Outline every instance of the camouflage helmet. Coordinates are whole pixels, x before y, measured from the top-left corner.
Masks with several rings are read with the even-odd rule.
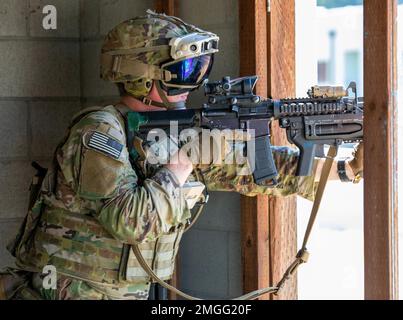
[[[187,24],[178,18],[155,13],[149,10],[146,16],[138,17],[122,22],[108,33],[102,46],[101,59],[101,79],[123,84],[127,92],[137,98],[143,98],[147,96],[151,89],[154,80],[160,80],[165,84],[174,77],[170,71],[161,68],[162,64],[174,61],[182,61],[187,58],[196,56],[211,55],[218,51],[218,36],[202,30],[194,26]],[[187,45],[189,41],[184,39],[192,39],[195,43],[200,42],[202,50],[197,54],[189,55],[183,48],[195,48]],[[213,45],[205,45],[202,39],[214,39]],[[172,84],[171,87],[196,87],[191,86]]]

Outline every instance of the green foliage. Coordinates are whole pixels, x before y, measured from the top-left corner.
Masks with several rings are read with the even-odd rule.
[[[323,6],[327,8],[331,8],[340,7],[351,5],[361,5],[363,4],[363,0],[317,0],[317,5],[319,6]],[[398,3],[401,4],[403,3],[403,0],[399,0]]]

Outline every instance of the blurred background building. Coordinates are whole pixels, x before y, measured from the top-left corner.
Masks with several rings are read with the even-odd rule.
[[[323,198],[317,226],[310,245],[311,257],[308,265],[299,268],[299,299],[364,299],[363,216],[363,184],[356,185],[346,184],[340,187],[340,182],[330,182]],[[359,96],[366,95],[363,91],[363,0],[296,0],[296,31],[297,95],[304,96],[309,86],[317,83],[321,85],[342,85],[346,87],[352,81],[356,81]],[[312,203],[298,198],[298,235],[301,242]],[[403,83],[403,23],[398,22],[398,84]],[[400,167],[403,167],[403,139],[399,139]],[[403,112],[400,112],[398,121],[400,136],[403,131]],[[341,157],[351,155],[351,147],[340,150]],[[403,1],[399,0],[398,19],[403,16]],[[403,280],[402,282],[403,268],[400,262],[400,292],[402,293]],[[400,107],[402,98],[402,86],[399,84],[398,101]],[[400,170],[399,177],[399,190],[403,188],[403,176]],[[399,223],[399,240],[403,238],[402,228],[403,224]],[[400,192],[399,203],[403,203],[402,191]],[[401,249],[399,256],[403,258]]]

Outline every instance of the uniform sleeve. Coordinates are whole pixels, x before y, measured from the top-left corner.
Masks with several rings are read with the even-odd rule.
[[[307,177],[299,177],[295,176],[299,157],[299,150],[288,147],[272,147],[273,157],[279,174],[277,178],[278,183],[275,187],[256,185],[252,175],[239,175],[240,170],[247,165],[225,164],[221,166],[217,165],[202,169],[201,172],[207,187],[210,191],[234,191],[249,196],[254,196],[258,194],[264,194],[276,196],[280,196],[299,195],[309,200],[313,201],[317,186],[315,179],[315,175],[317,164],[315,160],[313,174]],[[231,157],[234,155],[228,155]]]
[[[96,215],[101,224],[116,238],[125,243],[138,243],[150,240],[154,240],[191,216],[188,209],[177,180],[173,173],[164,168],[157,171],[155,175],[140,184],[136,174],[131,165],[126,145],[125,136],[119,121],[108,112],[99,111],[86,117],[73,127],[67,141],[63,146],[58,158],[61,170],[67,181],[77,195],[85,201],[97,204]]]

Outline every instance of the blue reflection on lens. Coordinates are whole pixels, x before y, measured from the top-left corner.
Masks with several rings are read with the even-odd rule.
[[[194,58],[189,58],[191,59],[186,59],[182,65],[182,79],[186,80],[187,79],[188,79],[193,72],[194,70],[194,65],[193,67],[194,62]]]
[[[197,57],[185,59],[173,64],[166,67],[166,70],[170,71],[174,76],[170,81],[166,82],[172,84],[193,85],[197,85],[206,78],[209,74],[211,70],[213,63],[213,55],[206,55]]]

